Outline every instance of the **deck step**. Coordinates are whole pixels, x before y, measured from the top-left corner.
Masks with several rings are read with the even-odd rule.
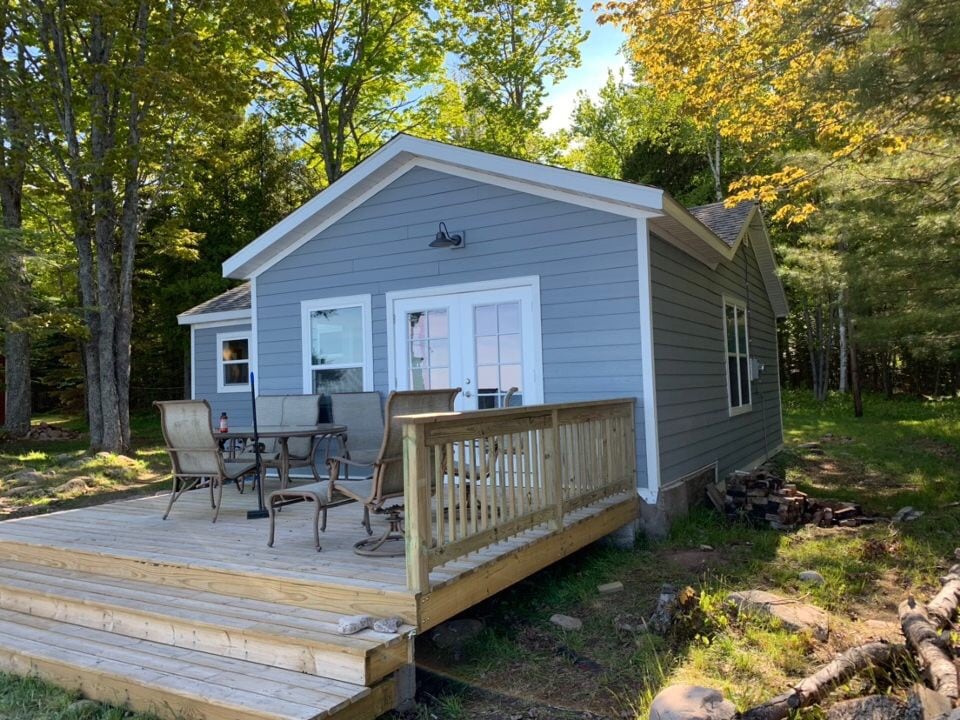
[[[14,561],[0,559],[0,608],[7,610],[166,645],[224,656],[360,685],[372,686],[408,662],[410,625],[396,635],[366,631],[350,636],[340,635],[336,630],[338,615],[329,612],[238,597]]]
[[[0,670],[21,675],[32,675],[67,688],[78,690],[88,697],[172,720],[187,717],[198,720],[372,720],[392,707],[395,700],[392,678],[371,688],[138,639],[6,610],[0,610]]]

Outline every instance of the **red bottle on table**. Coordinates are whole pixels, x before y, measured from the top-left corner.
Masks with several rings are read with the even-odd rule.
[[[228,432],[228,417],[226,412],[222,412],[219,421],[219,430],[222,434]]]

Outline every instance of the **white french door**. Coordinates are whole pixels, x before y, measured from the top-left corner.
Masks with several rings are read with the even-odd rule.
[[[463,390],[457,397],[456,410],[470,410],[504,407],[509,394],[509,405],[525,405],[542,402],[539,349],[538,294],[530,284],[513,287],[432,294],[427,290],[418,295],[405,293],[402,297],[388,298],[388,307],[392,304],[393,328],[393,384],[396,389],[428,389],[460,386]]]

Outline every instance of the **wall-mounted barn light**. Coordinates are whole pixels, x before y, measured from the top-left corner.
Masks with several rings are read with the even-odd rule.
[[[429,243],[429,246],[433,248],[447,248],[454,249],[464,247],[465,242],[463,233],[449,234],[446,227],[445,223],[441,221],[434,240]]]

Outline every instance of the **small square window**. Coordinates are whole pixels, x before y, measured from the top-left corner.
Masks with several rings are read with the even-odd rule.
[[[250,339],[249,335],[224,334],[217,334],[217,342],[218,392],[222,393],[231,392],[240,392],[249,390],[250,364]]]

